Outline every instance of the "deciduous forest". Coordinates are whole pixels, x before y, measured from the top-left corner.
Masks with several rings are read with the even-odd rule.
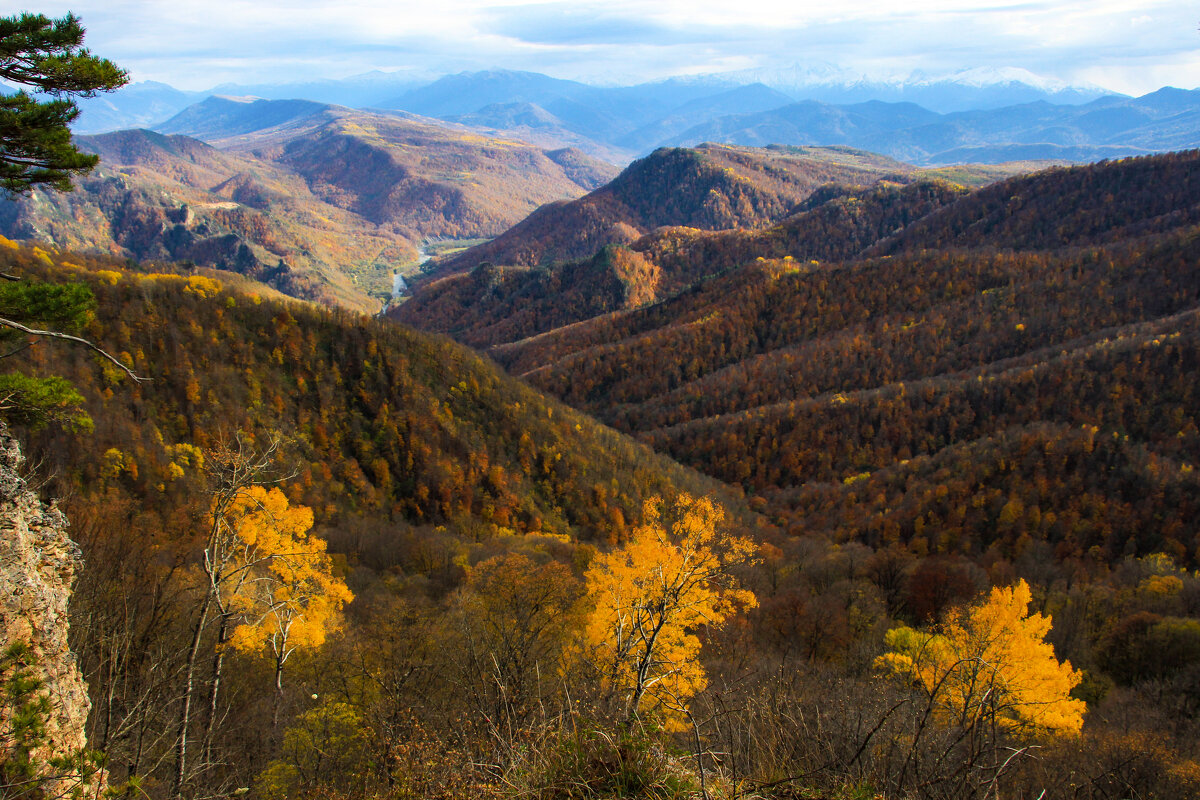
[[[7,360],[26,373],[62,376],[74,391],[42,414],[11,414],[44,495],[59,498],[87,564],[74,589],[71,636],[94,703],[87,730],[114,790],[163,798],[242,793],[258,797],[896,797],[1182,797],[1198,792],[1196,675],[1200,675],[1200,578],[1196,578],[1195,241],[1189,223],[1144,222],[1145,236],[983,248],[916,245],[870,210],[911,199],[923,221],[1024,188],[1021,183],[969,193],[938,184],[827,192],[774,230],[698,235],[703,258],[734,265],[670,295],[492,351],[518,379],[459,344],[385,321],[289,300],[240,276],[171,264],[142,264],[2,242],[3,270],[35,284],[76,285],[95,300],[78,329],[148,380],[140,383],[86,351],[39,341]],[[815,259],[796,226],[849,216],[887,237],[860,260],[831,244]],[[663,231],[630,251],[609,249],[572,269],[585,272],[606,260],[686,252]],[[19,698],[21,669],[4,662],[9,698]],[[1085,168],[1114,175],[1148,166],[1137,161]]]

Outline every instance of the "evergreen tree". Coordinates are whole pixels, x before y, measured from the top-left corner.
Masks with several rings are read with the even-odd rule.
[[[0,81],[30,87],[39,95],[49,95],[50,99],[39,99],[23,89],[0,97],[0,187],[10,193],[27,193],[37,185],[46,184],[58,190],[69,191],[71,175],[89,172],[98,162],[98,156],[81,152],[73,145],[68,125],[78,117],[80,111],[70,96],[92,97],[98,92],[115,90],[127,82],[127,74],[110,61],[93,56],[82,46],[84,31],[79,19],[71,14],[56,20],[37,14],[23,13],[17,16],[0,17]]]
[[[0,191],[13,195],[27,193],[41,183],[64,192],[71,190],[70,176],[90,171],[98,162],[99,156],[80,152],[72,142],[68,126],[80,113],[70,95],[87,97],[125,85],[128,75],[108,60],[92,56],[83,46],[84,28],[72,13],[58,20],[27,12],[17,16],[0,17],[0,81],[30,87],[38,94],[52,99],[39,99],[22,89],[12,94],[0,95]],[[81,284],[58,286],[21,283],[18,277],[1,272],[0,298],[0,360],[25,350],[18,342],[29,337],[47,337],[83,343],[128,372],[128,368],[89,341],[57,330],[43,330],[44,324],[73,330],[84,326],[96,304],[90,290]],[[78,408],[83,399],[62,377],[29,377],[16,370],[0,377],[0,416],[6,419],[37,424],[53,418],[74,427],[87,427],[91,420]]]

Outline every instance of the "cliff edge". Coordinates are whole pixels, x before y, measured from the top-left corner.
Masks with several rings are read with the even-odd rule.
[[[13,643],[25,643],[30,648],[20,660],[40,682],[50,705],[43,744],[30,755],[43,764],[47,758],[81,752],[86,746],[86,722],[90,707],[87,688],[68,644],[68,603],[75,574],[83,562],[78,548],[65,532],[69,521],[53,504],[45,505],[18,473],[24,461],[19,445],[0,422],[0,651],[6,651]],[[8,709],[0,709],[0,760],[6,759],[12,746],[10,720],[5,718]]]

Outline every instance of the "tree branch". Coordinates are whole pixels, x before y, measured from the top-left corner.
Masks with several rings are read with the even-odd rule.
[[[8,319],[0,318],[0,325],[20,331],[30,335],[41,336],[69,341],[81,344],[92,350],[118,367],[136,382],[148,382],[152,379],[140,377],[121,361],[87,339],[55,331],[34,329]]]

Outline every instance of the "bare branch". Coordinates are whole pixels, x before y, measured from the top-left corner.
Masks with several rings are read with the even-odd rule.
[[[150,382],[149,378],[140,377],[121,361],[87,339],[55,331],[34,329],[8,319],[0,318],[1,325],[32,335],[59,339],[81,344],[92,350],[118,367],[136,382]]]

